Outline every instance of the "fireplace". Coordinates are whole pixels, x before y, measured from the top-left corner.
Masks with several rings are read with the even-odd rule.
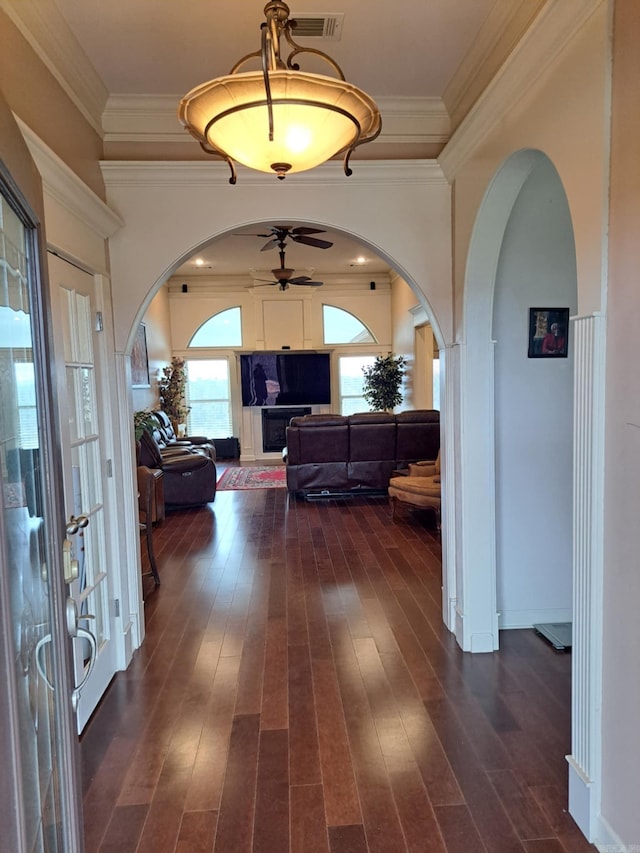
[[[278,407],[262,409],[262,430],[263,452],[280,452],[286,445],[286,428],[289,423],[291,418],[311,414],[311,407],[301,407],[291,408]]]

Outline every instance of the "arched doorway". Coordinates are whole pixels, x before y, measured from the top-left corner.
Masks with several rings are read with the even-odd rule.
[[[576,311],[575,249],[568,206],[560,178],[545,154],[531,150],[518,152],[505,162],[490,184],[478,214],[469,253],[464,298],[464,340],[461,347],[461,401],[459,426],[461,550],[456,580],[457,614],[456,634],[464,650],[489,651],[497,649],[500,627],[519,627],[539,621],[566,619],[571,612],[571,493],[572,375],[570,358],[555,361],[528,359],[529,308],[559,306]],[[551,574],[551,562],[541,544],[547,534],[562,551],[565,568],[563,577],[543,591],[543,576]],[[539,472],[546,460],[562,469],[564,481],[550,502],[547,486]],[[555,433],[547,430],[544,412],[561,397]],[[535,584],[540,571],[531,568],[539,563],[542,570],[541,584]],[[521,550],[527,554],[523,562],[514,558]],[[536,590],[537,599],[532,607],[531,590]],[[553,517],[541,509],[549,504]]]
[[[523,339],[527,323],[523,313],[539,295],[549,300],[548,308],[562,304],[571,311],[577,300],[573,230],[562,183],[550,160],[539,151],[523,150],[510,157],[495,176],[480,207],[470,247],[465,288],[465,326],[460,358],[460,415],[456,439],[460,457],[460,558],[456,580],[457,606],[456,634],[463,649],[486,652],[497,648],[502,608],[518,597],[526,599],[525,573],[511,570],[507,560],[524,547],[535,555],[524,571],[531,574],[539,556],[543,576],[533,589],[540,605],[555,619],[554,606],[565,619],[568,585],[572,586],[571,607],[573,642],[572,752],[569,756],[569,811],[588,838],[592,837],[599,806],[600,716],[602,669],[602,535],[605,323],[600,313],[573,317],[570,332],[574,369],[541,371],[524,361],[524,341],[520,353],[521,369],[507,365],[510,335]],[[566,484],[553,498],[561,523],[547,517],[547,530],[552,531],[564,565],[571,559],[571,572],[543,587],[553,574],[553,555],[536,546],[535,525],[526,516],[527,500],[503,510],[507,499],[530,488],[537,503],[548,496],[535,462],[536,455],[545,475],[550,472],[544,462],[550,458],[572,474],[571,512]],[[510,465],[518,449],[497,447],[506,432],[518,430],[532,441],[525,464]],[[528,403],[519,427],[512,413],[523,401],[512,397],[513,387],[519,394],[542,394],[541,411]],[[562,398],[562,428],[553,432],[542,426],[543,412]],[[520,330],[513,328],[513,302],[520,313]],[[524,272],[526,277],[510,291],[508,282]],[[524,537],[512,536],[517,523],[527,532]],[[573,410],[569,421],[569,393],[573,398]]]

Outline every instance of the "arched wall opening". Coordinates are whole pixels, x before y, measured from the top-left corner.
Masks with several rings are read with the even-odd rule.
[[[224,233],[198,247],[190,257],[207,254],[208,272],[195,278],[185,271],[169,279],[169,289],[156,298],[149,292],[141,310],[148,306],[147,313],[137,315],[145,324],[148,338],[153,348],[152,376],[172,354],[184,358],[205,358],[204,351],[189,355],[195,333],[215,315],[221,317],[231,309],[237,312],[241,326],[235,343],[228,342],[223,330],[221,343],[197,344],[211,350],[206,356],[226,359],[228,366],[230,389],[229,405],[232,412],[233,434],[240,438],[243,458],[254,462],[263,455],[261,428],[252,411],[251,417],[242,409],[239,394],[237,348],[279,350],[284,343],[293,350],[327,346],[324,312],[335,302],[342,307],[332,309],[359,320],[360,332],[368,329],[367,340],[334,340],[332,365],[333,411],[341,411],[339,367],[340,357],[356,351],[349,348],[367,347],[370,355],[382,354],[397,347],[411,365],[406,383],[404,408],[432,408],[416,404],[415,385],[418,352],[415,348],[416,317],[429,322],[429,329],[442,342],[442,330],[430,306],[415,284],[405,280],[399,272],[385,273],[378,288],[370,287],[369,274],[329,274],[326,287],[315,291],[292,287],[285,295],[263,285],[253,286],[251,275],[226,277],[217,273],[216,244],[226,242],[221,248],[221,258],[231,248],[236,255],[246,244]],[[164,313],[167,332],[163,336],[170,347],[163,356],[156,346],[158,317]],[[148,408],[154,401],[153,389],[134,391],[134,408]],[[254,231],[265,231],[270,223],[258,221],[249,227]],[[359,239],[357,243],[369,257],[376,249]],[[432,380],[432,361],[422,371]],[[330,251],[323,255],[323,264],[332,263]],[[185,260],[179,257],[173,267],[179,267]],[[189,280],[188,284],[179,284],[183,276]],[[153,290],[158,291],[162,284],[158,282]],[[304,225],[317,225],[307,220]]]
[[[479,210],[471,241],[466,272],[464,307],[464,331],[460,349],[460,410],[455,439],[459,499],[457,519],[460,548],[453,585],[456,595],[455,631],[463,650],[490,651],[497,649],[499,628],[533,624],[532,620],[571,617],[571,487],[572,375],[570,358],[552,361],[528,359],[528,309],[545,305],[576,309],[575,249],[568,206],[560,178],[546,155],[536,150],[521,150],[510,157],[493,177]],[[561,549],[565,572],[554,593],[546,594],[530,575],[537,563],[549,575],[552,561],[543,544],[547,538]],[[543,500],[549,503],[544,483],[547,460],[561,472],[563,485],[551,487],[557,519],[542,511]],[[550,432],[533,396],[540,394],[543,411],[555,402],[560,424],[555,432]],[[530,589],[537,589],[535,607],[526,604]],[[517,565],[517,554],[527,552],[523,566]]]
[[[493,305],[495,448],[496,505],[496,586],[500,629],[572,622],[572,552],[573,360],[568,317],[576,314],[577,298],[575,247],[570,213],[562,184],[550,161],[542,158],[531,170],[514,203],[505,229],[496,275]],[[548,336],[541,337],[544,326]]]
[[[341,233],[358,242],[364,247],[388,262],[393,274],[405,281],[415,296],[418,304],[430,322],[439,348],[445,346],[445,329],[448,325],[448,313],[443,324],[439,317],[424,286],[420,286],[406,269],[405,265],[391,256],[385,249],[371,242],[363,235],[337,227],[331,223],[317,221],[305,218],[302,222],[307,226],[328,228]],[[125,354],[130,354],[138,327],[149,305],[159,290],[182,264],[205,248],[213,247],[217,241],[224,238],[238,226],[230,226],[222,232],[205,239],[200,243],[182,251],[172,262],[161,278],[155,280],[148,288],[135,312],[126,338],[123,342]],[[263,220],[259,220],[241,223],[259,228],[266,228],[273,220],[273,216]]]
[[[275,185],[269,176],[244,175],[235,187],[229,187],[224,167],[213,164],[104,163],[102,167],[109,204],[127,224],[110,241],[115,344],[120,366],[119,387],[128,388],[129,357],[135,331],[154,294],[178,267],[201,247],[236,229],[281,221],[293,221],[344,232],[387,260],[409,286],[431,319],[440,350],[442,375],[446,373],[446,361],[452,342],[453,316],[451,277],[451,189],[438,164],[433,161],[363,163],[353,176],[346,180],[335,163],[329,163],[293,181]],[[450,421],[443,406],[443,434],[448,432]],[[443,471],[443,492],[454,485]],[[448,543],[443,542],[443,566],[447,564]],[[123,411],[123,434],[131,414]],[[445,568],[444,573],[445,600],[449,600]]]

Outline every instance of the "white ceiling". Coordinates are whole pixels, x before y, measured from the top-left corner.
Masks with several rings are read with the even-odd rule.
[[[215,0],[44,0],[37,3],[54,5],[83,49],[109,96],[173,95],[176,106],[181,96],[196,85],[227,73],[236,61],[259,47],[264,0],[225,3]],[[290,4],[291,16],[345,13],[339,40],[301,39],[301,43],[325,51],[341,66],[347,79],[375,98],[393,99],[422,98],[441,99],[447,86],[492,9],[506,0],[395,0],[342,0],[337,4],[321,0],[299,0]],[[326,235],[335,245],[327,250],[289,244],[286,263],[302,275],[344,274],[355,271],[372,274],[388,271],[387,263],[338,233]],[[196,267],[192,258],[175,275],[252,275],[251,271],[278,267],[277,251],[259,252],[265,241],[257,237],[226,237],[198,254],[204,265]],[[352,266],[360,255],[366,259],[361,269]],[[269,225],[298,225],[306,223],[274,222]],[[260,233],[262,228],[243,229]],[[300,64],[305,71],[304,55]]]
[[[264,0],[222,3],[218,0],[86,0],[54,0],[57,6],[83,47],[110,93],[165,94],[181,95],[198,84],[229,72],[233,64],[241,57],[259,48]],[[300,0],[290,3],[291,16],[345,12],[340,41],[304,40],[330,54],[341,66],[347,79],[373,96],[440,97],[496,0],[365,0],[340,0],[336,3],[319,0]]]

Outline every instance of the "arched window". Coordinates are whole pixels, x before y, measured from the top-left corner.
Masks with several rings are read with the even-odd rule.
[[[325,304],[323,310],[324,344],[342,344],[375,343],[375,339],[367,327],[354,315],[346,310]]]
[[[208,348],[219,347],[229,348],[242,346],[241,310],[238,306],[217,313],[204,322],[195,333],[188,344],[189,348],[196,347],[204,347]]]

